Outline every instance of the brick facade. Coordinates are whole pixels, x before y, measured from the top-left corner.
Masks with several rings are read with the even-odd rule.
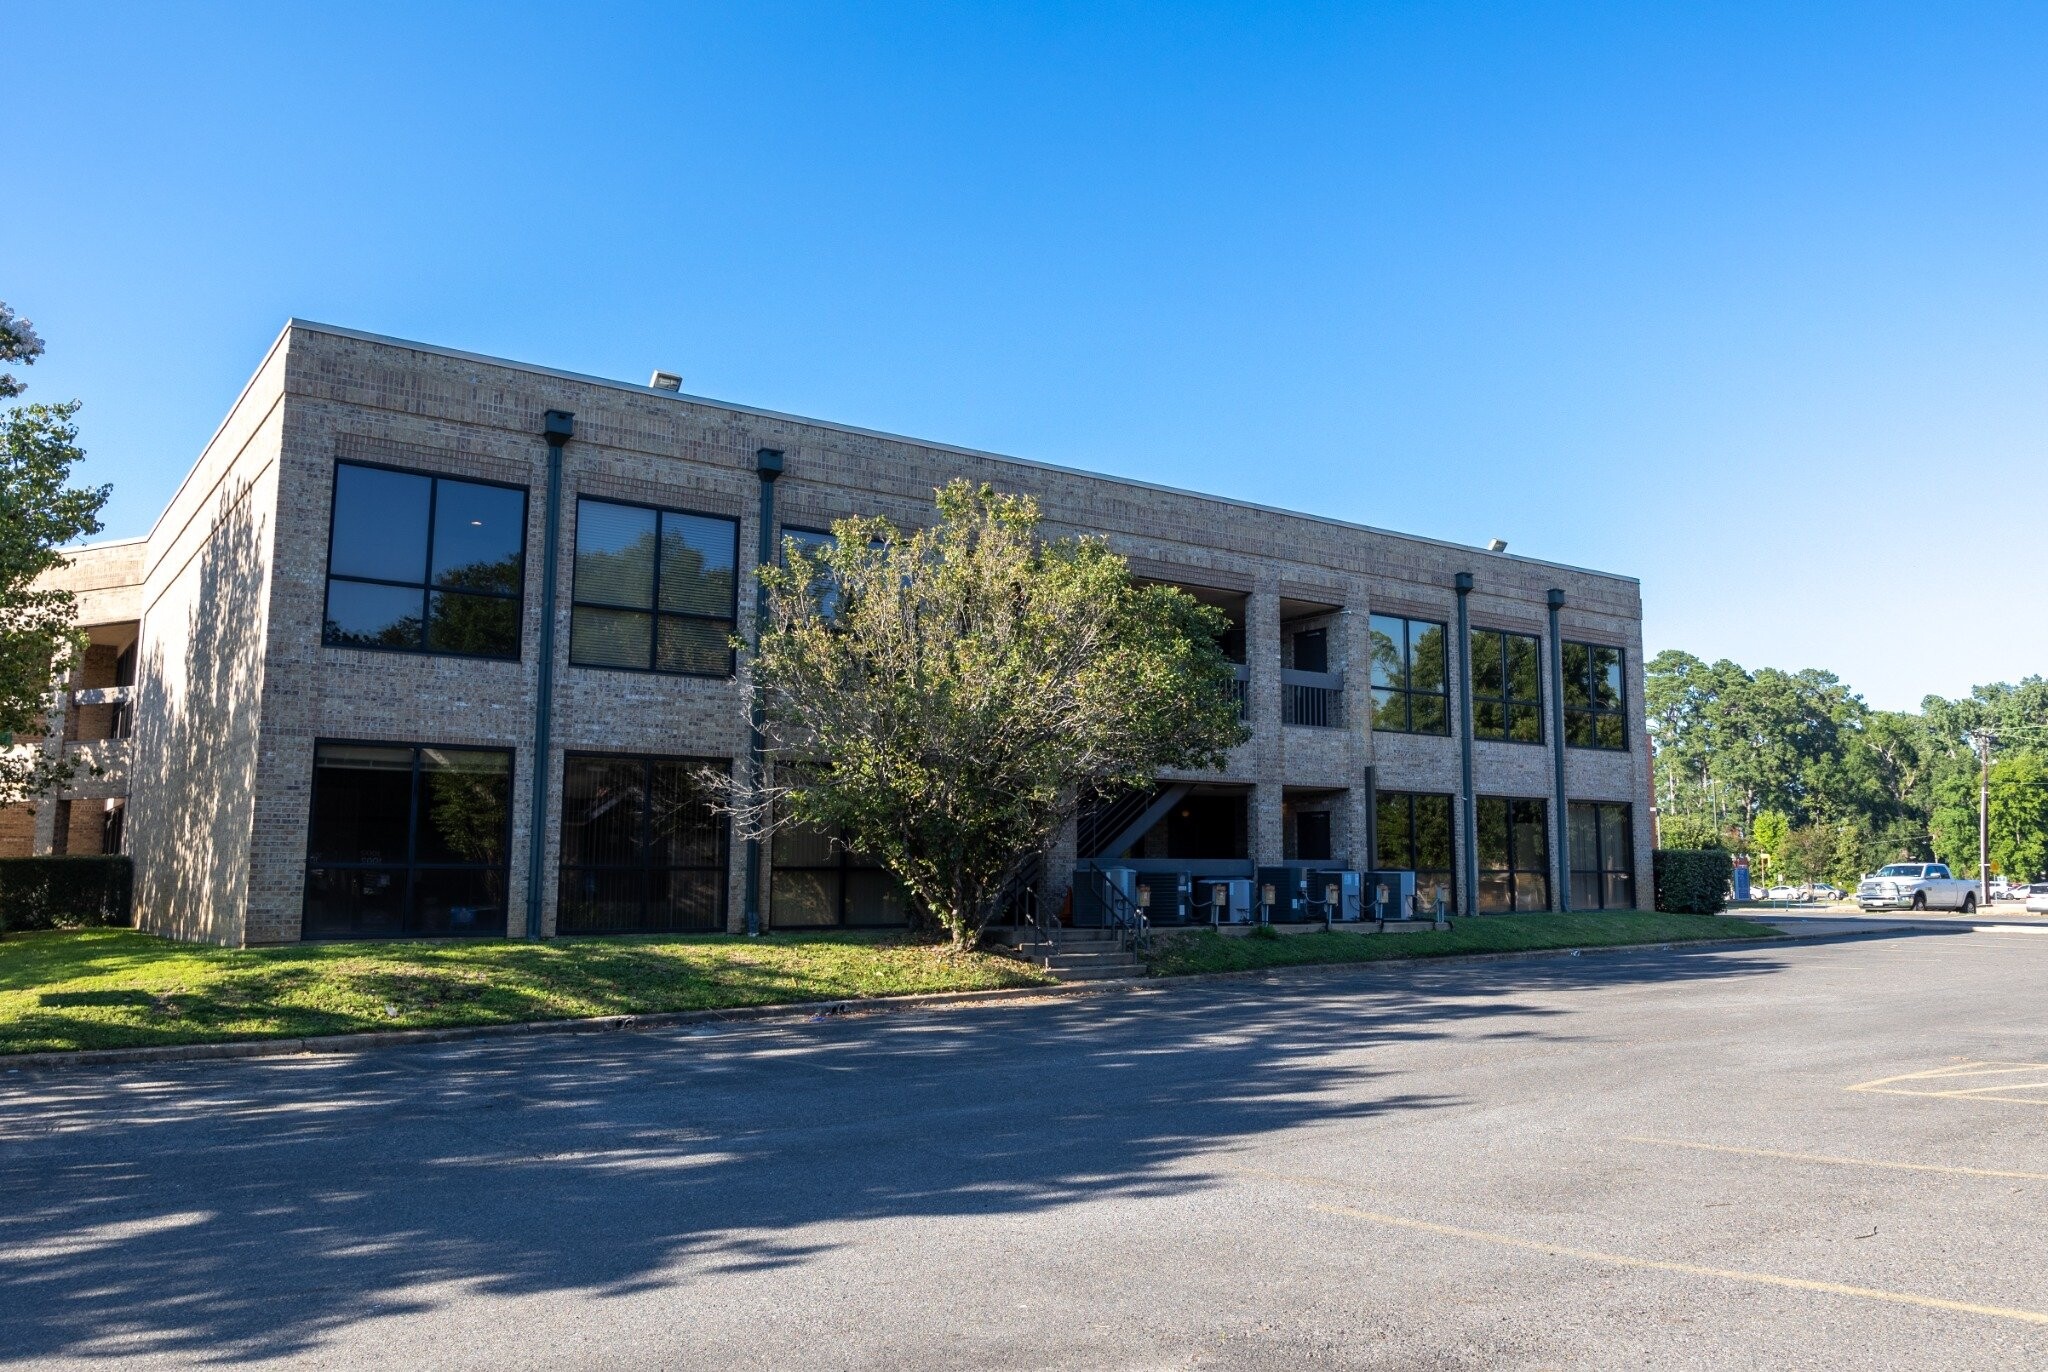
[[[774,491],[780,525],[822,527],[847,514],[877,514],[907,525],[929,519],[933,489],[958,476],[1037,496],[1051,533],[1100,533],[1144,575],[1243,598],[1252,736],[1218,775],[1186,779],[1248,787],[1251,852],[1262,863],[1283,856],[1290,810],[1329,811],[1335,862],[1368,867],[1367,768],[1381,790],[1458,791],[1459,739],[1373,732],[1367,725],[1368,615],[1399,612],[1456,624],[1455,574],[1472,573],[1471,623],[1548,637],[1546,592],[1564,591],[1563,637],[1620,647],[1625,663],[1629,751],[1565,750],[1568,796],[1632,804],[1637,891],[1647,904],[1651,847],[1638,585],[1633,580],[1090,474],[295,322],[280,338],[146,541],[121,545],[122,570],[89,549],[59,581],[97,581],[87,623],[139,622],[133,738],[99,745],[113,765],[96,795],[128,795],[127,844],[137,859],[140,922],[166,933],[233,944],[279,943],[300,937],[315,741],[350,740],[503,747],[514,753],[509,933],[524,932],[548,454],[540,433],[545,410],[573,411],[576,434],[563,450],[552,745],[545,770],[550,828],[559,823],[563,754],[588,751],[741,759],[746,746],[743,682],[577,667],[568,658],[576,496],[589,495],[725,516],[739,521],[742,624],[753,594],[758,449],[781,451],[786,468]],[[322,646],[334,464],[342,459],[521,485],[529,490],[521,652],[513,662]],[[1283,726],[1284,610],[1326,631],[1330,671],[1344,673],[1344,728]],[[1552,748],[1480,741],[1474,744],[1475,790],[1553,801]],[[735,926],[746,901],[735,844],[726,903]],[[542,889],[543,931],[553,931],[553,881]],[[555,871],[559,834],[548,833],[544,872]],[[1565,817],[1550,816],[1553,852]],[[1071,831],[1053,861],[1072,859]]]

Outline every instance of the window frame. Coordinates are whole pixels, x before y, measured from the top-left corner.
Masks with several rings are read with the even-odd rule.
[[[1403,790],[1376,790],[1373,795],[1374,819],[1372,866],[1374,870],[1408,870],[1417,874],[1416,897],[1422,897],[1421,872],[1444,872],[1446,892],[1446,911],[1454,912],[1459,908],[1458,813],[1457,797],[1453,793]],[[1423,799],[1442,800],[1445,805],[1446,836],[1450,845],[1448,868],[1422,868],[1414,865],[1417,854],[1416,802]],[[1379,817],[1379,806],[1390,798],[1407,801],[1408,824],[1407,861],[1405,865],[1391,868],[1381,868],[1379,847],[1385,832]]]
[[[1544,746],[1546,738],[1543,703],[1543,641],[1540,635],[1520,630],[1475,626],[1470,629],[1470,639],[1476,640],[1483,636],[1499,649],[1501,665],[1501,691],[1497,694],[1480,695],[1476,660],[1469,640],[1467,646],[1467,669],[1473,680],[1473,737],[1475,741],[1499,742],[1530,746]],[[1532,645],[1535,655],[1536,696],[1532,699],[1517,697],[1511,691],[1507,644],[1509,638],[1525,639]],[[1510,722],[1515,707],[1533,708],[1538,732],[1533,739],[1512,737]],[[1498,732],[1487,731],[1477,722],[1481,704],[1497,704],[1501,707],[1502,729]]]
[[[1567,747],[1595,751],[1626,753],[1631,751],[1627,686],[1627,651],[1618,645],[1566,639],[1560,643],[1560,690],[1565,686],[1563,663],[1565,652],[1574,647],[1588,650],[1587,669],[1584,678],[1571,682],[1585,688],[1587,704],[1572,705],[1568,691],[1561,702],[1564,725],[1564,742]],[[1617,691],[1618,703],[1612,707],[1596,705],[1594,653],[1609,652],[1614,653],[1620,680]],[[1596,742],[1573,742],[1571,724],[1575,716],[1591,722],[1593,738],[1597,739],[1599,719],[1612,716],[1620,721],[1621,744],[1612,746]]]
[[[1570,869],[1567,875],[1572,891],[1571,905],[1574,910],[1636,909],[1638,897],[1634,859],[1634,804],[1626,801],[1569,800],[1567,838],[1571,835],[1569,816],[1584,809],[1592,812],[1595,867],[1582,866],[1581,845],[1574,841],[1569,842]],[[1624,817],[1623,832],[1628,836],[1627,866],[1608,866],[1605,848],[1605,829],[1601,819],[1603,810],[1620,810]],[[1609,906],[1606,901],[1607,877],[1611,874],[1626,875],[1630,904]],[[1580,877],[1591,878],[1600,898],[1597,905],[1585,905],[1579,898],[1577,887]]]
[[[569,600],[569,665],[583,670],[618,671],[661,677],[683,677],[704,680],[733,680],[737,672],[737,651],[727,642],[727,668],[722,672],[701,672],[664,669],[654,665],[660,643],[660,621],[662,617],[728,624],[728,640],[739,632],[738,593],[741,571],[739,540],[740,519],[734,515],[586,493],[580,490],[576,494],[576,517],[570,541],[571,593]],[[583,503],[592,502],[650,511],[656,514],[654,572],[651,603],[644,611],[636,607],[581,601],[577,595],[579,548]],[[730,615],[723,619],[698,613],[660,610],[661,578],[661,516],[670,514],[730,522],[733,536],[733,568]],[[575,613],[578,608],[650,615],[648,666],[636,666],[579,660],[575,655]]]
[[[307,825],[300,866],[302,877],[300,940],[304,942],[375,942],[415,939],[481,939],[510,937],[510,876],[518,777],[518,749],[508,745],[411,742],[353,737],[316,736],[313,741],[308,793]],[[415,876],[419,871],[499,871],[507,897],[503,925],[498,932],[434,935],[401,930],[391,935],[306,935],[307,908],[312,896],[311,874],[315,871],[404,871],[406,888],[401,926],[413,918]],[[314,861],[312,855],[313,829],[321,748],[330,746],[410,750],[412,756],[408,784],[407,842],[405,862]],[[507,759],[506,781],[507,793],[502,862],[493,864],[418,861],[422,755],[428,750],[500,754]]]
[[[520,662],[524,658],[525,630],[524,599],[527,582],[527,554],[532,513],[531,485],[350,458],[337,458],[331,471],[327,562],[324,567],[320,642],[323,648],[420,656],[445,656],[477,661]],[[390,472],[430,480],[424,559],[425,579],[419,586],[422,610],[419,647],[333,641],[327,635],[332,585],[338,579],[352,584],[413,589],[416,583],[333,573],[332,569],[340,474],[344,466]],[[517,491],[522,496],[517,591],[509,595],[463,588],[437,588],[433,581],[433,553],[439,485],[444,480]],[[515,647],[511,655],[465,652],[427,646],[431,599],[435,589],[482,598],[510,600],[514,603]]]
[[[1421,625],[1439,630],[1447,650],[1452,638],[1449,622],[1368,610],[1368,646],[1375,620],[1396,620],[1403,625],[1401,645],[1402,681],[1407,684],[1399,686],[1382,686],[1371,679],[1371,664],[1369,656],[1367,688],[1370,693],[1369,723],[1371,731],[1404,734],[1422,737],[1454,737],[1450,654],[1444,653],[1442,690],[1420,690],[1414,687],[1414,626]],[[1419,730],[1413,727],[1413,698],[1418,695],[1441,699],[1444,724],[1442,730]],[[1400,695],[1405,723],[1398,726],[1382,724],[1380,695],[1382,691]]]
[[[660,763],[695,763],[732,768],[732,758],[592,749],[564,750],[563,783],[557,839],[555,928],[557,937],[628,937],[642,935],[720,934],[730,932],[730,892],[732,872],[732,825],[729,819],[717,823],[719,859],[715,869],[701,866],[656,865],[645,860],[631,864],[573,863],[567,862],[568,782],[570,764],[580,760],[638,763],[642,769],[642,797],[638,841],[643,856],[648,852],[651,833],[653,768]],[[655,872],[717,872],[717,911],[714,924],[707,929],[590,929],[563,930],[564,884],[571,870],[610,873],[632,872],[643,877],[640,903],[643,917],[649,905],[645,878]]]
[[[1549,798],[1482,794],[1474,798],[1474,864],[1479,880],[1479,889],[1474,892],[1473,910],[1480,914],[1511,914],[1544,912],[1555,908],[1555,893],[1550,873],[1553,839],[1548,820]],[[1537,865],[1532,868],[1519,865],[1516,858],[1515,830],[1518,823],[1515,806],[1535,806],[1542,825],[1543,851]],[[1486,827],[1478,811],[1490,803],[1506,805],[1507,866],[1487,866],[1480,836]],[[1483,909],[1480,904],[1487,877],[1504,875],[1507,879],[1509,902],[1505,909]],[[1542,881],[1543,903],[1525,910],[1520,900],[1519,879],[1523,875],[1531,875]]]

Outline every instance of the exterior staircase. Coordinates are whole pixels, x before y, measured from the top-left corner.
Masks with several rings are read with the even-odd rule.
[[[1023,952],[1063,982],[1140,977],[1146,973],[1144,963],[1137,955],[1125,949],[1115,929],[1064,929],[1059,931],[1056,947],[1049,955],[1041,944],[1023,945]]]

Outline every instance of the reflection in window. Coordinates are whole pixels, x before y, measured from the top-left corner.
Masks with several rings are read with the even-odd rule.
[[[837,927],[888,927],[905,925],[909,918],[909,895],[899,881],[885,869],[853,852],[842,834],[791,824],[776,829],[771,846],[770,926],[779,929]]]
[[[1571,866],[1571,905],[1576,910],[1635,909],[1632,808],[1628,803],[1574,802],[1569,805],[1569,855]]]
[[[556,931],[563,934],[714,932],[725,928],[728,832],[697,776],[706,759],[571,755],[565,761],[560,880]]]
[[[1453,797],[1445,794],[1379,792],[1376,799],[1376,867],[1385,870],[1413,870],[1417,899],[1423,910],[1433,909],[1439,891],[1446,910],[1454,910],[1457,904],[1453,831]]]
[[[347,938],[503,936],[506,931],[507,854],[509,849],[512,754],[506,750],[400,745],[320,743],[315,753],[302,936],[308,939]]]
[[[1448,735],[1450,714],[1448,706],[1447,633],[1444,624],[1375,614],[1370,617],[1374,731]]]
[[[1478,910],[1482,913],[1548,910],[1549,904],[1546,805],[1542,800],[1481,796],[1476,801],[1478,877]]]
[[[323,642],[331,645],[500,658],[519,656],[526,504],[525,489],[343,462],[336,466]]]
[[[1619,750],[1627,750],[1626,702],[1623,687],[1622,649],[1615,647],[1568,642],[1562,645],[1563,692],[1566,743],[1574,747]]]
[[[837,537],[829,532],[784,525],[783,538],[786,545],[793,545],[796,552],[815,561],[837,547]],[[822,570],[813,579],[809,591],[818,604],[820,616],[827,621],[836,620],[839,604],[839,589],[832,575]]]
[[[1474,728],[1474,738],[1534,743],[1542,742],[1539,640],[1534,636],[1488,629],[1474,629],[1471,634]]]
[[[574,664],[690,675],[729,676],[733,669],[738,523],[732,519],[584,498],[578,504],[570,657]]]

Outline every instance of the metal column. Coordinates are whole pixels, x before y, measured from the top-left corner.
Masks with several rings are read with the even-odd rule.
[[[1464,913],[1477,914],[1478,866],[1476,848],[1476,800],[1474,795],[1473,718],[1471,695],[1470,640],[1468,599],[1474,585],[1473,573],[1456,573],[1454,584],[1457,596],[1457,633],[1456,658],[1459,665],[1459,724],[1461,741],[1462,825],[1464,840]]]
[[[533,755],[530,766],[532,794],[525,938],[532,940],[541,936],[549,787],[551,783],[551,714],[553,685],[563,449],[574,433],[574,414],[550,409],[544,416],[543,436],[549,449],[543,554],[540,632],[537,671],[538,681]]]
[[[1556,836],[1556,909],[1570,912],[1569,818],[1565,778],[1565,752],[1562,660],[1560,630],[1560,611],[1567,599],[1562,589],[1552,588],[1547,592],[1550,660],[1552,668],[1552,742],[1554,762],[1554,823]]]

